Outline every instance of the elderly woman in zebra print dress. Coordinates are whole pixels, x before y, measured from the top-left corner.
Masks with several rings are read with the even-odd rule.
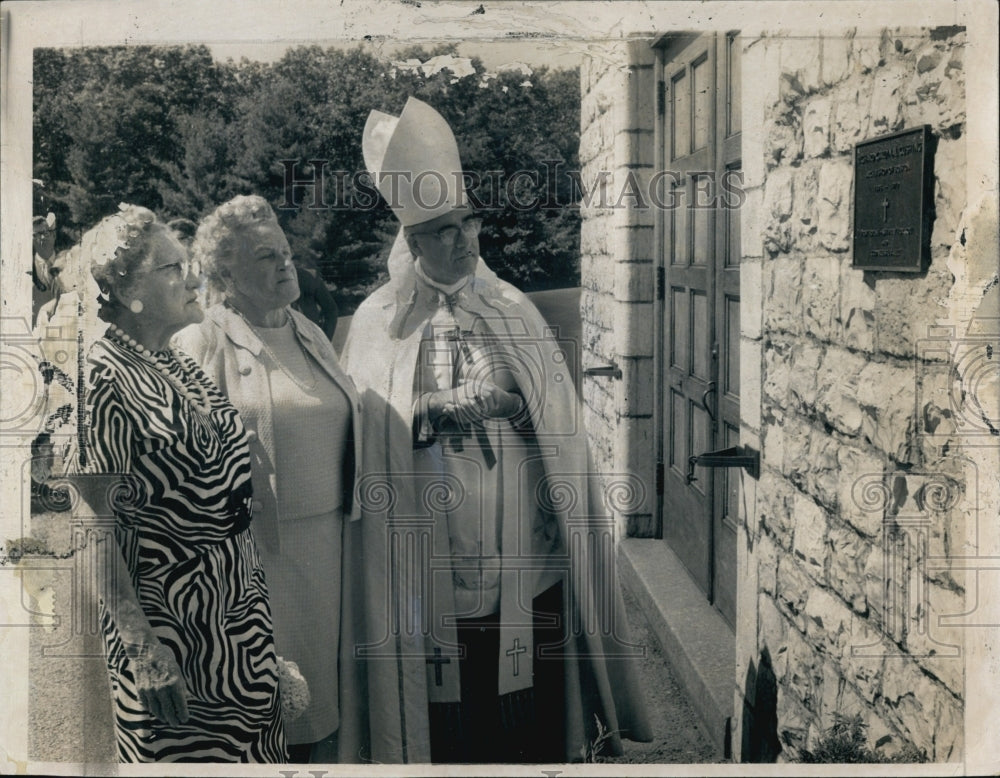
[[[101,614],[113,698],[119,759],[126,762],[175,761],[283,762],[286,754],[270,605],[259,557],[251,531],[251,471],[246,433],[237,411],[189,357],[168,347],[171,336],[204,316],[196,297],[199,278],[183,247],[150,210],[124,205],[83,237],[81,253],[100,289],[100,317],[111,325],[90,350],[86,421],[79,437],[78,467],[85,473],[119,475],[130,483],[130,502],[114,507],[116,548],[110,555],[118,569],[103,592]]]

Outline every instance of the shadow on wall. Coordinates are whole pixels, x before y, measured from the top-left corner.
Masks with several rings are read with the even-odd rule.
[[[781,748],[777,731],[777,682],[768,648],[762,650],[757,668],[752,661],[748,666],[745,684],[741,752],[740,761],[744,763],[775,763]]]

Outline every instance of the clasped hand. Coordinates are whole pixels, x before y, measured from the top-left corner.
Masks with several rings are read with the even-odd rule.
[[[446,415],[459,420],[475,420],[508,418],[517,414],[521,409],[523,401],[518,394],[504,390],[490,380],[485,379],[466,382],[454,389],[436,391],[431,396],[429,406],[433,416]]]
[[[137,692],[141,703],[154,717],[173,726],[185,723],[189,718],[186,686],[181,670],[169,648],[153,637],[150,641],[139,646],[131,646],[126,648],[135,680]]]

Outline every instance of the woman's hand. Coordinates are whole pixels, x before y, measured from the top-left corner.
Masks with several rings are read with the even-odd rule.
[[[187,689],[181,670],[169,648],[154,637],[150,641],[138,646],[127,646],[126,650],[135,681],[139,698],[144,707],[156,718],[173,726],[185,723],[189,717],[187,705]]]

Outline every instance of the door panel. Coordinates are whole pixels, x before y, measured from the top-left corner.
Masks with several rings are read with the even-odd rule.
[[[664,437],[673,441],[671,465],[665,472],[662,511],[663,537],[677,554],[700,588],[710,596],[712,563],[711,542],[714,489],[713,473],[698,467],[698,481],[687,483],[688,456],[703,451],[713,438],[712,420],[703,405],[703,398],[711,396],[714,291],[712,286],[714,246],[714,213],[709,209],[693,208],[699,188],[699,178],[706,174],[714,143],[714,91],[706,85],[714,79],[715,54],[713,37],[702,37],[684,51],[681,57],[666,65],[664,81],[668,93],[664,158],[677,180],[675,206],[665,217],[666,272],[668,289],[667,315],[662,318],[671,328],[662,342],[671,344],[671,358],[663,380],[671,399],[672,414],[664,414],[664,421],[673,427],[664,431]]]
[[[724,176],[740,174],[739,83],[732,78],[738,71],[738,42],[732,35],[701,35],[663,65],[662,79],[665,88],[662,157],[671,175],[674,208],[667,210],[662,218],[665,279],[662,375],[662,436],[665,461],[661,514],[664,539],[682,561],[699,587],[731,623],[735,621],[736,564],[735,541],[739,471],[696,467],[694,482],[688,482],[688,456],[739,444],[739,277],[740,239],[738,210],[723,206],[739,204],[724,186]]]

